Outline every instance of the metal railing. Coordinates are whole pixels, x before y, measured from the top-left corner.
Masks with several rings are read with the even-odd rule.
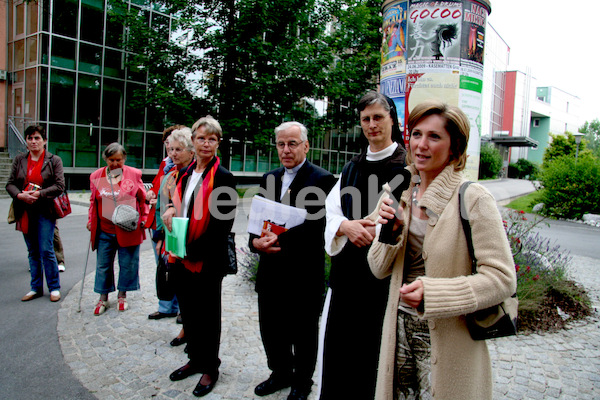
[[[14,123],[12,119],[8,119],[8,135],[7,139],[9,156],[13,160],[20,152],[27,152],[27,148],[26,143],[24,138]]]

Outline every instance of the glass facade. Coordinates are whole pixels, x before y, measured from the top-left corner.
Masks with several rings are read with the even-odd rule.
[[[62,158],[67,173],[87,173],[103,165],[100,153],[105,145],[114,141],[124,144],[128,152],[128,164],[142,169],[147,173],[154,173],[164,155],[161,141],[162,126],[149,127],[146,121],[146,112],[139,100],[146,88],[146,74],[139,71],[128,71],[125,61],[127,56],[122,48],[123,27],[109,16],[120,11],[104,0],[41,0],[37,2],[14,1],[10,3],[12,25],[9,29],[9,91],[8,115],[22,132],[29,124],[38,123],[47,127],[49,150]],[[125,1],[122,6],[135,11],[157,29],[165,31],[167,41],[171,20],[170,16],[150,7],[150,2]]]
[[[164,39],[169,40],[173,20],[161,7],[146,0],[131,0],[115,3],[104,0],[63,0],[9,1],[8,54],[8,116],[22,133],[27,125],[36,123],[46,127],[48,135],[48,150],[62,157],[67,175],[81,175],[76,179],[81,182],[87,174],[104,165],[101,152],[107,144],[117,141],[124,145],[128,153],[127,164],[141,169],[146,176],[155,174],[164,154],[161,138],[163,127],[158,113],[147,110],[143,104],[147,83],[146,70],[126,67],[127,54],[123,49],[124,27],[112,17],[130,10],[155,31],[164,33]],[[339,173],[344,164],[365,144],[358,139],[363,136],[359,129],[342,133],[331,131],[322,138],[312,139],[309,160],[335,173]],[[233,142],[230,147],[230,162],[227,166],[235,175],[259,177],[265,172],[280,166],[275,147],[259,148],[252,143]]]

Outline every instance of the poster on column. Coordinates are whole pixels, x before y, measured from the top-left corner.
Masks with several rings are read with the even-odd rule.
[[[383,38],[381,48],[380,91],[392,99],[396,106],[400,128],[402,131],[404,126],[405,95],[406,51],[406,38],[408,26],[407,16],[408,6],[408,0],[399,0],[386,3],[383,13]]]
[[[485,26],[488,13],[488,9],[477,2],[464,0],[463,4],[462,47],[461,57],[459,106],[467,115],[470,121],[470,138],[467,150],[468,157],[465,173],[466,178],[473,180],[477,179],[480,154],[480,147],[481,125],[482,121],[481,110],[483,83],[483,65],[485,34]]]
[[[449,104],[459,106],[458,92],[460,81],[462,15],[462,1],[411,1],[408,14],[409,24],[407,71],[407,79],[410,91],[406,95],[406,115],[417,104],[427,99],[434,98],[440,99]]]

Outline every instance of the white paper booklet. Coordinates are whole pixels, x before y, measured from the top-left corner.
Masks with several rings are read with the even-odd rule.
[[[260,196],[254,196],[252,200],[247,231],[260,237],[265,221],[284,227],[286,230],[292,228],[301,224],[305,221],[307,214],[306,210],[287,205],[273,201]]]

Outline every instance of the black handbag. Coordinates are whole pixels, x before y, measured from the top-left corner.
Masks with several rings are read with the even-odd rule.
[[[517,335],[518,300],[515,292],[513,295],[499,304],[485,309],[479,310],[466,316],[467,327],[473,340],[482,340],[507,336]],[[472,262],[472,274],[477,273],[477,259],[475,258],[470,224],[466,218],[467,212],[462,199],[467,188],[472,182],[464,182],[459,191],[459,211],[466,239],[469,252]]]
[[[232,275],[236,274],[238,270],[237,261],[237,255],[235,243],[235,232],[229,232],[228,236],[227,245],[227,249],[228,255],[227,262],[225,268],[225,275]]]
[[[156,286],[157,296],[159,300],[169,301],[173,299],[175,292],[174,285],[172,281],[171,266],[167,261],[166,256],[159,256],[156,275]]]

